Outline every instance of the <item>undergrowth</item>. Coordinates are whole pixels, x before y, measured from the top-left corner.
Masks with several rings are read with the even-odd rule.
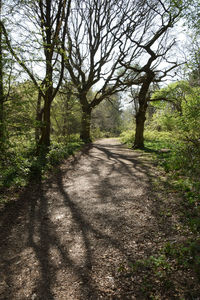
[[[178,270],[188,270],[196,274],[196,278],[200,281],[200,195],[200,149],[191,143],[186,142],[173,132],[161,132],[155,131],[145,131],[145,149],[136,151],[142,151],[146,153],[150,153],[154,162],[165,170],[167,178],[167,187],[178,193],[181,199],[180,219],[184,227],[186,226],[191,234],[185,238],[184,242],[168,242],[157,256],[152,256],[146,259],[137,262],[130,267],[133,274],[138,268],[145,267],[150,276],[142,281],[147,281],[144,289],[149,298],[153,289],[148,286],[154,277],[154,282],[158,281],[170,286],[169,275]],[[130,148],[133,144],[134,136],[134,131],[122,133],[121,138],[122,142],[127,144]],[[188,295],[188,299],[192,299],[197,295],[194,290],[194,295],[191,290]],[[168,151],[161,151],[164,149]]]
[[[30,143],[24,144],[19,143],[14,145],[10,146],[4,157],[1,157],[0,168],[0,190],[3,194],[10,189],[15,188],[19,188],[27,185],[30,180],[40,180],[45,177],[46,172],[63,161],[65,159],[76,151],[80,149],[83,144],[78,138],[72,138],[67,141],[59,142],[53,141],[51,146],[47,155],[42,154],[38,156],[36,154],[36,150],[34,145]],[[4,201],[3,197],[0,202]]]

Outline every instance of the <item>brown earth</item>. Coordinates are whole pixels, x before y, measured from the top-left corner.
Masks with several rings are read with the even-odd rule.
[[[161,187],[165,177],[152,163],[149,159],[140,152],[129,150],[124,147],[115,139],[103,139],[92,144],[88,150],[69,159],[59,167],[55,171],[49,179],[42,183],[28,186],[19,199],[9,204],[1,211],[0,256],[0,300],[59,300],[112,299],[187,299],[188,291],[194,288],[193,277],[188,284],[188,274],[178,270],[172,275],[173,284],[166,286],[162,285],[162,280],[153,283],[150,278],[144,274],[149,269],[129,272],[129,266],[139,260],[147,258],[157,253],[167,241],[175,241],[182,238],[177,229],[179,225],[173,193],[166,193],[165,188]]]

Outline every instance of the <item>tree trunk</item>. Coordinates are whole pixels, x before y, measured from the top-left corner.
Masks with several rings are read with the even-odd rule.
[[[39,91],[38,94],[37,104],[36,113],[36,121],[35,134],[35,138],[36,146],[39,142],[40,136],[42,132],[42,121],[43,109],[41,107],[41,102],[42,98],[41,91]]]
[[[3,87],[3,83],[2,81],[3,79],[0,73],[0,152],[3,152],[5,140],[5,134],[4,113],[4,100]],[[2,67],[0,66],[0,69]],[[1,61],[0,63],[0,64],[1,65]],[[0,72],[1,74],[1,70]],[[0,59],[1,60],[1,57]]]
[[[48,151],[48,149],[50,145],[50,130],[51,124],[50,117],[51,105],[51,101],[47,101],[47,99],[44,104],[43,116],[42,129],[41,135],[40,139],[38,143],[38,149],[40,153],[40,150],[44,151]]]
[[[0,87],[0,152],[2,153],[4,151],[5,137],[4,115],[4,98]]]
[[[67,138],[70,134],[69,129],[69,109],[70,111],[69,105],[71,94],[71,92],[67,92],[66,99],[64,101],[64,113],[63,122],[62,133],[63,137],[67,136]]]
[[[152,70],[148,70],[148,71],[146,74],[147,76],[142,85],[138,96],[139,104],[139,109],[137,113],[136,114],[136,129],[135,138],[133,146],[134,149],[137,149],[136,148],[140,149],[144,148],[144,126],[146,118],[146,113],[148,105],[147,102],[148,102],[147,97],[149,90],[150,84],[151,84],[153,80],[155,75],[153,71]]]
[[[3,61],[2,44],[2,30],[0,25],[0,149],[1,153],[2,153],[4,149],[5,137],[4,119],[4,96],[3,79]],[[1,18],[1,3],[2,5],[1,0],[0,1],[0,20]]]
[[[81,126],[81,130],[80,137],[83,142],[87,143],[91,142],[90,130],[91,120],[91,113],[92,109],[91,108],[87,106],[88,107],[82,107],[82,115]]]
[[[143,111],[138,110],[140,111],[136,114],[136,130],[134,143],[133,148],[136,149],[140,149],[144,148],[144,124],[146,119],[145,114],[146,114],[146,110],[141,110]]]

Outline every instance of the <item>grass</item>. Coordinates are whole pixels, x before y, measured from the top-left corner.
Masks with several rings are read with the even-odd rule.
[[[200,157],[199,152],[192,148],[192,145],[186,144],[182,141],[177,133],[171,132],[167,132],[149,131],[147,130],[144,135],[145,141],[145,149],[141,151],[143,151],[151,154],[152,158],[157,165],[163,168],[168,175],[168,179],[173,187],[176,191],[181,193],[185,203],[194,208],[195,212],[200,209],[200,179]],[[128,146],[132,146],[133,143],[134,131],[122,133],[121,138],[122,142],[126,143]],[[159,150],[163,149],[167,149],[171,150],[168,152],[163,152]],[[193,223],[190,220],[189,223]],[[200,226],[197,228],[200,229]]]
[[[151,295],[152,290],[150,286],[154,281],[158,281],[165,283],[169,282],[170,275],[176,270],[188,270],[200,280],[200,172],[199,168],[200,164],[200,156],[198,150],[191,144],[187,144],[182,141],[179,136],[172,132],[147,131],[145,133],[145,150],[139,150],[150,154],[152,161],[165,170],[167,179],[166,190],[176,192],[181,200],[181,205],[177,213],[181,220],[183,228],[187,228],[187,232],[191,232],[189,236],[185,238],[184,242],[167,243],[157,256],[148,258],[135,263],[132,267],[131,272],[135,272],[139,268],[146,268],[148,280],[144,278],[143,282],[144,286],[144,290],[148,297]],[[126,132],[121,135],[122,142],[127,144],[130,148],[133,144],[134,132]],[[159,151],[164,148],[170,149],[170,151],[166,153]],[[193,297],[192,290],[188,295],[188,299],[192,299],[196,294]],[[146,280],[151,284],[145,284]],[[158,186],[153,188],[159,188]]]

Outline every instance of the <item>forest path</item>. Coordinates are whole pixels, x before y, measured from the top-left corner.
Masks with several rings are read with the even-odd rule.
[[[139,276],[127,278],[120,270],[139,259],[143,259],[153,254],[169,239],[173,239],[175,234],[174,225],[177,221],[172,217],[161,216],[160,212],[166,211],[169,207],[165,197],[155,193],[152,188],[152,184],[161,175],[152,162],[143,156],[141,152],[133,151],[122,146],[117,139],[104,139],[96,142],[84,153],[78,157],[68,160],[58,168],[54,174],[44,183],[27,188],[20,200],[10,206],[1,215],[1,226],[2,230],[0,236],[1,245],[0,252],[0,300],[21,300],[25,299],[36,300],[46,300],[127,299],[146,299],[142,293],[142,283]]]

